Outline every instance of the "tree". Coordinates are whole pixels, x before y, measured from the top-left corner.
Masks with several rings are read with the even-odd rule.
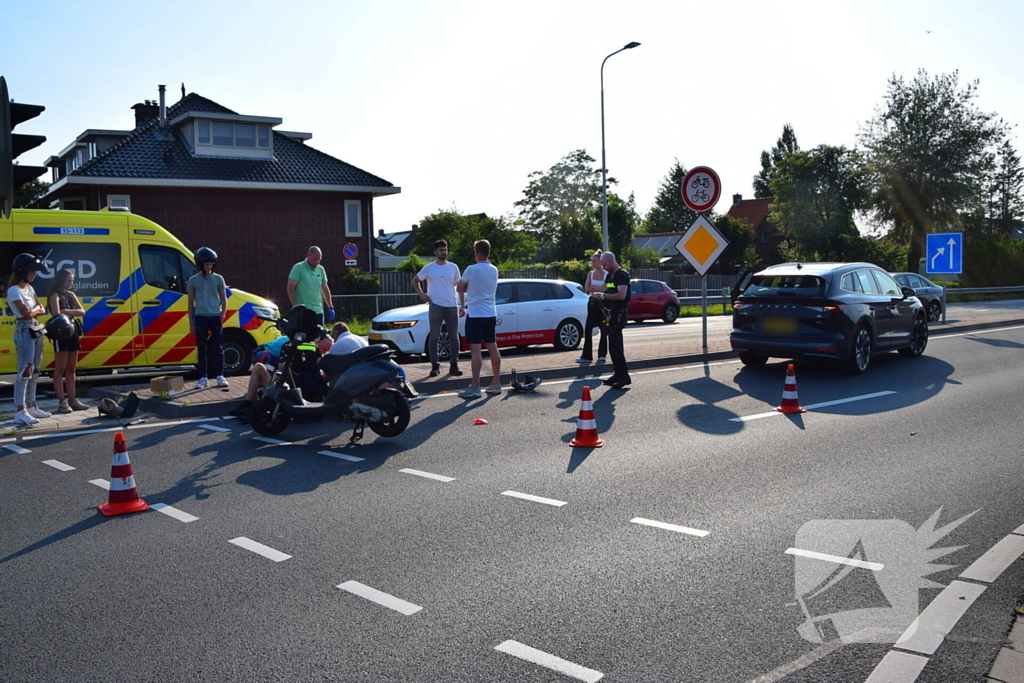
[[[13,208],[25,208],[46,194],[50,186],[48,182],[35,179],[17,188],[14,192],[12,203]]]
[[[1006,126],[992,114],[979,111],[972,101],[977,96],[978,80],[960,87],[957,72],[930,77],[923,68],[910,83],[895,75],[890,78],[884,104],[866,125],[860,136],[873,170],[873,207],[878,221],[892,226],[891,236],[909,245],[907,270],[915,270],[922,255],[925,234],[946,228],[957,223],[961,214],[976,206],[984,192],[984,177],[991,162],[991,148],[1001,141]]]
[[[594,166],[595,160],[587,154],[585,150],[580,149],[569,153],[547,171],[536,171],[527,176],[531,179],[523,192],[523,198],[514,203],[520,212],[520,218],[526,230],[552,243],[557,240],[559,230],[573,226],[573,220],[581,222],[586,219],[588,211],[602,203],[601,170]],[[616,183],[614,179],[608,178],[608,184]]]
[[[775,175],[778,164],[787,156],[801,151],[791,124],[784,125],[782,134],[771,151],[762,151],[760,160],[762,168],[760,172],[754,176],[753,185],[755,199],[772,197],[771,182]]]
[[[644,220],[642,230],[646,233],[685,232],[697,218],[697,214],[688,208],[682,199],[681,184],[688,171],[680,163],[677,158],[668,173],[662,181],[650,210]]]
[[[741,265],[752,265],[758,262],[753,231],[746,222],[725,214],[711,216],[710,221],[715,228],[729,243],[712,268],[718,273],[734,273]]]
[[[493,261],[517,260],[524,261],[532,260],[537,250],[537,238],[520,230],[514,229],[506,217],[495,219],[482,214],[463,215],[454,209],[439,211],[426,217],[421,221],[417,234],[417,254],[433,259],[433,242],[444,238],[449,244],[449,259],[463,269],[475,262],[473,243],[479,239],[486,239],[491,242]]]
[[[849,260],[845,252],[850,246],[850,238],[860,236],[853,219],[854,213],[866,206],[869,196],[867,173],[862,156],[859,152],[841,147],[822,145],[809,151],[793,153],[781,159],[770,187],[775,200],[771,208],[771,220],[788,237],[790,254],[799,255],[802,260],[840,261]]]
[[[1024,197],[1021,192],[1024,188],[1024,170],[1021,166],[1021,161],[1008,138],[1002,142],[998,150],[995,163],[994,185],[995,205],[991,217],[993,221],[994,233],[998,235],[1010,235],[1017,222],[1024,216]]]

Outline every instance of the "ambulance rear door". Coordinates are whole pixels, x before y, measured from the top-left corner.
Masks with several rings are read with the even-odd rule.
[[[191,364],[196,362],[195,340],[189,329],[186,282],[197,270],[189,257],[176,247],[133,234],[132,246],[133,256],[137,261],[139,284],[136,294],[138,298],[139,314],[138,325],[147,365]],[[145,231],[132,230],[136,233]]]

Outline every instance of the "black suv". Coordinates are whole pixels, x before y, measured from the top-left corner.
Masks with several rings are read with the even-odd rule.
[[[769,267],[756,273],[743,276],[733,292],[733,327],[729,341],[745,366],[761,366],[770,358],[826,357],[840,360],[848,371],[858,374],[865,372],[873,355],[897,349],[902,356],[915,357],[924,353],[928,339],[926,312],[911,288],[901,286],[881,268],[869,263],[789,263]]]

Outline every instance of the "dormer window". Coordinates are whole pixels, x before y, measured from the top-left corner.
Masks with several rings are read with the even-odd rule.
[[[197,123],[196,129],[197,141],[198,145],[211,145],[221,147],[258,148],[270,149],[270,126],[247,123],[238,123],[200,119]]]

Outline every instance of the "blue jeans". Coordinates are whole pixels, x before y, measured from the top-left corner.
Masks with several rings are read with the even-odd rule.
[[[16,407],[36,403],[36,387],[39,376],[43,347],[43,337],[33,338],[28,326],[20,321],[15,323],[14,337],[17,359],[18,372],[14,385],[14,403]],[[29,365],[34,366],[30,377],[24,377],[24,372]]]
[[[194,319],[198,357],[197,364],[200,376],[212,379],[223,374],[224,360],[222,341],[222,322],[220,316],[204,316],[196,315]]]

